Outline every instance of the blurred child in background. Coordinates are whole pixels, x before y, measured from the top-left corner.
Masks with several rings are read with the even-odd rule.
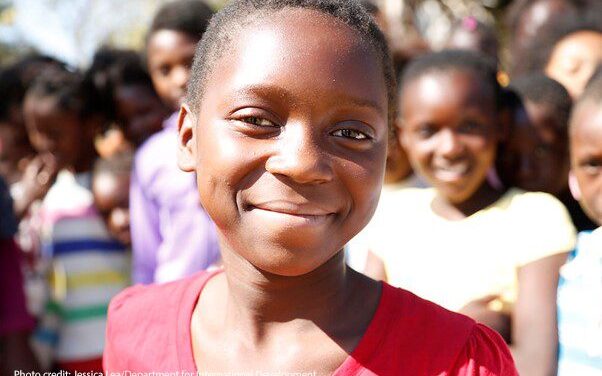
[[[32,145],[40,155],[48,155],[53,159],[59,172],[43,199],[40,210],[40,231],[42,255],[48,261],[51,286],[49,299],[36,336],[40,347],[52,348],[50,361],[58,368],[69,371],[100,371],[101,367],[107,307],[110,299],[127,285],[127,258],[123,245],[111,239],[101,218],[94,206],[91,188],[91,169],[97,156],[94,146],[94,138],[104,120],[98,97],[93,85],[79,73],[61,69],[46,70],[33,83],[25,95],[24,112],[25,122]]]
[[[526,193],[517,189],[497,191],[486,178],[494,163],[497,147],[503,133],[499,123],[502,95],[496,76],[496,67],[490,60],[475,52],[449,50],[418,58],[407,67],[401,82],[399,137],[413,166],[433,187],[428,189],[405,189],[381,201],[374,217],[366,231],[365,241],[371,252],[369,264],[380,263],[382,272],[373,275],[410,290],[449,309],[461,312],[498,330],[513,346],[517,366],[521,374],[530,375],[542,371],[553,373],[556,365],[556,340],[555,292],[559,267],[574,244],[574,229],[565,208],[552,196],[542,193]]]
[[[558,376],[592,376],[602,374],[602,228],[592,231],[586,231],[579,234],[576,248],[570,255],[569,261],[561,269],[558,293],[559,357]],[[602,71],[598,71],[576,103],[571,115],[569,132],[571,161],[571,172],[574,183],[571,188],[587,214],[598,224],[602,224]]]
[[[35,321],[27,310],[23,286],[24,281],[21,271],[21,255],[18,247],[14,240],[14,236],[17,231],[17,220],[13,213],[12,200],[10,196],[9,189],[1,175],[0,178],[0,287],[0,346],[0,374],[5,375],[12,374],[14,370],[31,371],[37,371],[37,365],[29,343],[30,334],[35,325]]]
[[[94,167],[92,181],[92,190],[96,207],[102,216],[109,231],[112,236],[126,246],[131,247],[130,223],[129,214],[129,192],[130,178],[132,163],[132,152],[124,151],[106,158],[97,160]]]
[[[157,94],[173,114],[164,123],[164,129],[147,140],[136,153],[130,191],[130,211],[133,254],[133,281],[137,283],[163,282],[178,279],[209,267],[219,259],[219,252],[214,225],[199,203],[194,176],[186,174],[179,170],[176,161],[177,129],[176,123],[179,107],[184,98],[196,45],[205,30],[212,13],[211,9],[201,1],[181,0],[164,5],[155,16],[146,41],[146,56],[149,72]]]
[[[522,55],[529,53],[529,49],[535,45],[534,41],[542,31],[547,28],[548,24],[557,22],[559,19],[569,17],[580,17],[596,10],[592,8],[600,5],[598,0],[515,0],[510,3],[505,19],[509,30],[509,37],[510,57],[514,66],[518,69],[521,69],[520,64],[525,57]]]
[[[508,187],[513,186],[529,191],[539,191],[549,193],[558,198],[567,208],[578,231],[597,228],[586,215],[570,193],[568,182],[569,163],[568,142],[568,122],[572,104],[571,97],[562,85],[542,73],[534,73],[520,78],[512,82],[510,87],[520,99],[515,108],[515,114],[508,138],[503,144],[498,157],[497,171],[501,179]]]
[[[151,79],[143,65],[141,57],[136,51],[107,48],[102,48],[95,54],[92,64],[87,73],[91,78],[100,94],[105,105],[108,116],[108,121],[114,123],[121,132],[128,143],[136,149],[148,138],[163,129],[163,121],[169,113],[155,92]]]
[[[597,7],[592,7],[587,15],[578,15],[574,17],[563,17],[547,24],[533,40],[532,44],[519,61],[514,62],[513,79],[529,73],[542,72],[559,82],[565,87],[573,99],[577,99],[596,68],[602,61],[602,4]]]

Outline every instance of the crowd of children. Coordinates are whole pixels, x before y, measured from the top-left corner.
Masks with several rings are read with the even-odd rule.
[[[231,0],[217,14],[201,0],[177,0],[160,7],[148,31],[143,52],[102,46],[84,71],[45,56],[31,55],[0,68],[0,375],[16,370],[246,372],[355,375],[602,375],[602,151],[602,4],[595,0],[514,0],[508,8],[509,56],[503,54],[496,29],[470,16],[455,22],[442,51],[427,51],[424,45],[403,51],[388,33],[387,18],[368,0]]]

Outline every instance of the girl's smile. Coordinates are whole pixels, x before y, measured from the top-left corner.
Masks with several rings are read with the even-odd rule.
[[[461,71],[452,71],[441,73],[435,71],[425,75],[407,84],[403,91],[411,94],[403,95],[401,103],[402,123],[401,140],[415,169],[421,173],[449,202],[456,203],[464,202],[477,192],[485,180],[487,172],[492,165],[495,157],[499,133],[496,114],[495,101],[473,74]]]

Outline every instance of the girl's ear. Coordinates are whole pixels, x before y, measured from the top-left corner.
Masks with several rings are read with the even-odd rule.
[[[573,197],[576,201],[580,201],[581,199],[581,191],[575,175],[574,174],[572,170],[569,173],[568,182],[570,191]]]
[[[196,158],[195,121],[194,116],[187,105],[183,104],[181,107],[178,118],[178,150],[177,155],[178,165],[180,169],[186,172],[194,172],[196,167]]]

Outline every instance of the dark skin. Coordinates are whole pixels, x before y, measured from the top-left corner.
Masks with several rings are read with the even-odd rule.
[[[583,30],[569,34],[562,39],[555,45],[551,55],[544,69],[546,74],[560,83],[565,87],[574,101],[580,96],[591,77],[597,68],[602,62],[602,33],[588,30]]]
[[[530,191],[538,191],[545,192],[558,196],[567,190],[568,184],[569,159],[568,154],[568,139],[560,130],[567,126],[558,123],[558,118],[550,106],[526,101],[525,106],[517,109],[511,135],[506,143],[498,166],[500,175],[507,185],[514,186]]]
[[[162,129],[163,121],[168,114],[168,110],[163,105],[152,87],[144,85],[126,85],[118,87],[115,91],[115,103],[117,120],[122,128],[126,139],[138,148],[148,137]]]
[[[571,154],[571,173],[577,184],[571,187],[575,191],[574,195],[590,218],[598,224],[602,223],[602,131],[602,112],[597,102],[590,101],[580,104],[575,111],[571,126],[570,142]]]
[[[94,137],[102,120],[93,116],[83,120],[75,111],[60,108],[54,98],[39,98],[28,96],[25,101],[24,109],[25,121],[31,143],[38,153],[53,155],[57,170],[68,168],[77,173],[89,171],[93,162],[97,155],[93,143]]]
[[[105,221],[107,228],[112,236],[126,246],[131,246],[129,210],[129,194],[130,178],[129,174],[121,173],[100,172],[94,176],[92,184],[92,189],[95,205]]]
[[[495,158],[497,145],[501,136],[493,94],[469,72],[451,71],[439,74],[428,74],[408,83],[405,89],[415,95],[404,95],[401,101],[402,125],[399,133],[401,142],[405,149],[414,168],[427,179],[430,184],[437,189],[438,194],[432,205],[436,213],[448,219],[461,219],[471,215],[494,202],[501,197],[501,193],[492,188],[485,178]]]
[[[154,86],[157,93],[163,102],[171,111],[175,111],[179,109],[186,94],[186,87],[190,74],[190,69],[198,39],[182,32],[171,30],[159,30],[150,35],[147,44],[147,53],[148,69]]]
[[[73,111],[61,109],[54,98],[38,98],[30,96],[25,98],[24,109],[24,117],[28,135],[32,145],[38,154],[27,167],[24,173],[22,181],[23,187],[23,194],[14,204],[16,216],[20,217],[26,214],[30,206],[35,200],[43,198],[53,184],[58,172],[62,169],[69,169],[77,173],[89,171],[96,156],[93,140],[102,122],[101,118],[97,116],[91,116],[86,119],[82,119]]]
[[[387,102],[385,82],[378,57],[353,30],[326,15],[310,10],[285,8],[267,22],[256,22],[235,37],[226,54],[215,65],[206,83],[206,92],[198,112],[191,112],[189,106],[183,106],[180,115],[180,167],[186,171],[196,171],[201,202],[218,227],[225,271],[210,280],[202,292],[191,322],[193,353],[199,371],[273,371],[333,373],[358,345],[377,307],[380,291],[378,283],[346,267],[342,246],[364,227],[375,210],[383,177],[387,143]]]
[[[23,120],[20,107],[14,106],[9,112],[9,116],[5,119],[0,121],[0,173],[10,185],[15,183],[21,179],[27,165],[34,155],[34,151],[29,141]]]

